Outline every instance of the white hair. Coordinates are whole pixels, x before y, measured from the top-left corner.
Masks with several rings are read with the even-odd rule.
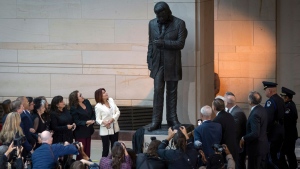
[[[225,103],[225,98],[223,97],[224,96],[218,95],[214,98],[216,99],[220,99],[224,101]]]
[[[208,116],[206,117],[211,116],[212,112],[212,108],[210,106],[206,105],[202,107],[200,111],[203,116]]]

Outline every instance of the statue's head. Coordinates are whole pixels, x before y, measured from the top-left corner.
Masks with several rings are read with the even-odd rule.
[[[170,11],[169,5],[165,2],[161,2],[163,1],[156,3],[156,5],[154,7],[154,11],[158,20],[159,23],[165,23],[172,14],[171,9]]]

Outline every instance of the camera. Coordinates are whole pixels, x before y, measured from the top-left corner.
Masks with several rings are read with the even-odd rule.
[[[22,136],[15,138],[13,142],[14,147],[19,147],[24,143],[26,139],[25,136]]]
[[[78,141],[71,143],[78,149],[80,149],[76,146],[78,145],[80,148],[80,145]]]
[[[156,140],[156,138],[157,137],[154,136],[150,137],[151,141]]]
[[[223,152],[224,151],[224,147],[221,145],[217,144],[213,144],[212,148],[216,151],[214,152]]]

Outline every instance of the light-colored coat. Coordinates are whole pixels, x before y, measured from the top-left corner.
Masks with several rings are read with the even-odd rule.
[[[120,115],[120,113],[119,109],[112,98],[109,98],[108,101],[113,113],[111,115],[110,110],[111,109],[107,107],[103,104],[99,103],[97,103],[95,107],[96,121],[100,126],[99,133],[99,135],[103,136],[108,135],[112,135],[120,130],[118,123],[118,121],[117,121]],[[107,129],[102,122],[105,120],[107,120],[111,119],[112,117],[114,120],[114,121],[111,125],[110,129]]]

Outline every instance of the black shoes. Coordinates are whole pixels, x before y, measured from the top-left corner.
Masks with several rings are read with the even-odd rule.
[[[161,129],[161,123],[152,123],[150,127],[149,126],[147,130],[149,131],[158,130],[156,129]]]

